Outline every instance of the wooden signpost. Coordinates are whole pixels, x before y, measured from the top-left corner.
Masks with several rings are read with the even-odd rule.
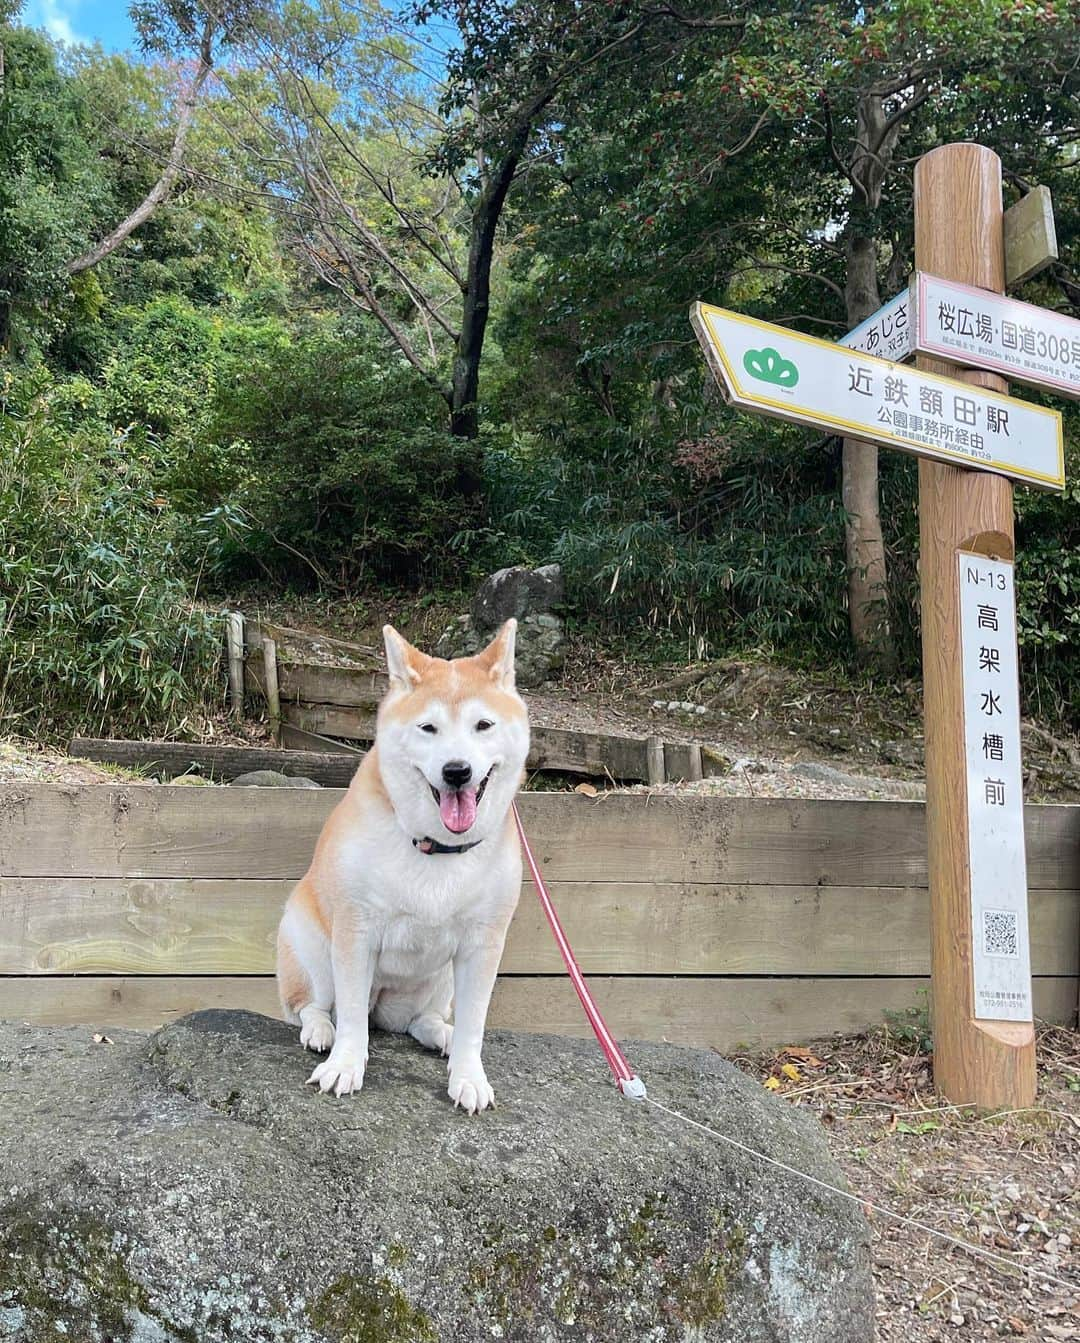
[[[1060,415],[1005,396],[1003,373],[1068,396],[1080,396],[1080,323],[1002,297],[1006,283],[1035,273],[1055,250],[1046,193],[1032,194],[1012,223],[1012,265],[1006,265],[999,158],[981,145],[954,143],[923,156],[915,170],[915,265],[914,283],[837,345],[697,303],[690,318],[728,401],[748,411],[809,424],[918,454],[921,588],[935,1084],[950,1101],[990,1108],[1021,1108],[1033,1104],[1036,1087],[1024,838],[1015,599],[1012,479],[1053,491],[1065,488]],[[880,352],[902,359],[919,351],[915,370],[875,357]]]
[[[1059,257],[1050,190],[1044,186],[1037,186],[1004,212],[1002,223],[1007,288],[1018,285],[1039,273]],[[917,352],[913,325],[910,320],[914,310],[914,280],[911,284],[838,341],[842,346],[898,362],[906,362]],[[1071,320],[1041,309],[1031,309],[1045,319],[1066,322]],[[1023,326],[1023,319],[1017,316],[1014,321]]]

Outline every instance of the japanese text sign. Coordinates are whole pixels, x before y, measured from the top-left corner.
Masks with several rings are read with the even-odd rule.
[[[911,282],[912,335],[917,351],[996,372],[1007,377],[1072,398],[1080,398],[1080,321],[1049,310],[1025,303],[984,290],[917,272]]]
[[[959,569],[964,732],[968,799],[968,823],[975,1017],[984,1020],[1031,1021],[1032,1013],[1015,611],[1013,565],[962,552],[958,555]]]
[[[995,471],[1041,488],[1060,491],[1064,486],[1064,462],[1061,417],[1057,412],[984,390],[960,381],[926,373],[699,302],[690,317],[711,367],[730,403],[746,410],[799,423],[962,466]]]

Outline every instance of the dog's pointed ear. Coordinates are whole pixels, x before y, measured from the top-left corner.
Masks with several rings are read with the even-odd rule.
[[[505,622],[490,644],[477,655],[479,661],[489,670],[492,680],[506,690],[515,690],[515,649],[517,621],[512,618]]]
[[[400,635],[391,625],[387,624],[383,629],[387,667],[392,689],[410,691],[418,684],[422,676],[425,664],[430,660]]]

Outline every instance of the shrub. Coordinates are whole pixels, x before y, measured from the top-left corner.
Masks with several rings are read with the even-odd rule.
[[[5,376],[0,421],[0,716],[8,730],[56,738],[77,726],[86,730],[175,730],[210,691],[221,644],[217,621],[195,609],[176,555],[177,521],[155,493],[145,462],[124,438],[86,414],[94,392],[81,380],[57,386],[45,372]]]
[[[224,361],[207,438],[228,458],[234,483],[222,499],[244,515],[251,529],[228,552],[239,565],[248,557],[277,573],[311,572],[340,581],[450,579],[460,561],[450,549],[450,540],[477,511],[468,492],[468,479],[476,448],[446,432],[446,405],[398,356],[391,354],[364,328],[327,320],[294,337],[248,349]]]

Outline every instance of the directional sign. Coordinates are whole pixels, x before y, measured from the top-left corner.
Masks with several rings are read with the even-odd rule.
[[[896,362],[903,362],[913,354],[913,346],[908,318],[909,312],[909,291],[905,289],[855,328],[840,339],[839,343],[847,348],[857,350]]]
[[[698,302],[691,310],[691,320],[712,369],[730,403],[745,410],[814,427],[966,467],[995,471],[1050,491],[1064,489],[1064,462],[1061,417],[1057,412],[851,350],[839,345]]]
[[[917,351],[1000,373],[1007,377],[1072,398],[1080,398],[1080,321],[1046,309],[917,271],[911,281],[912,333]]]
[[[1006,287],[1011,288],[1034,276],[1059,258],[1051,194],[1048,187],[1040,185],[1020,198],[1002,215]]]

